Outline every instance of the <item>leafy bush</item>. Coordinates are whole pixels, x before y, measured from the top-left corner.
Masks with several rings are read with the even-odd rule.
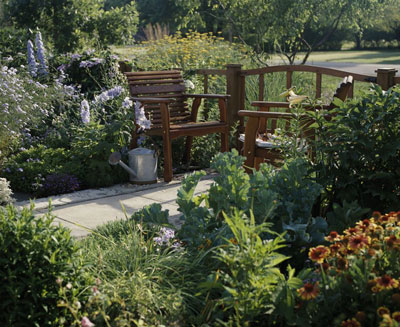
[[[346,229],[342,235],[332,231],[327,238],[330,244],[310,249],[309,257],[317,265],[308,276],[303,287],[298,290],[297,316],[304,318],[301,325],[297,320],[295,325],[306,326],[313,326],[322,324],[348,326],[396,326],[400,315],[400,299],[399,284],[400,270],[398,264],[400,253],[400,232],[398,224],[400,212],[391,212],[382,216],[379,212],[374,212],[372,218],[357,222],[355,226]]]
[[[118,69],[118,57],[105,50],[102,51],[88,50],[80,54],[77,53],[61,55],[53,59],[55,61],[51,64],[57,67],[57,70],[66,74],[66,78],[63,83],[80,86],[80,91],[84,93],[87,98],[92,99],[95,93],[98,93],[126,81]]]
[[[34,81],[28,76],[14,68],[10,68],[0,65],[0,159],[0,163],[20,145],[19,140],[23,134],[26,128],[40,121],[40,116],[47,114],[50,107],[49,103],[43,103],[43,99],[49,93],[46,86]]]
[[[366,94],[360,99],[355,99],[339,105],[341,106],[333,111],[334,116],[330,122],[320,122],[321,127],[320,141],[316,144],[322,158],[316,169],[318,182],[325,187],[326,197],[330,206],[334,203],[350,202],[357,199],[362,208],[375,208],[381,211],[387,211],[396,209],[400,193],[400,113],[398,109],[400,102],[400,90],[395,87],[384,93],[380,87],[375,85],[370,93]]]
[[[29,37],[27,31],[25,30],[7,26],[3,26],[0,31],[0,62],[5,62],[10,67],[18,67],[26,64],[26,58],[25,54],[26,50],[26,45]]]
[[[193,197],[194,190],[202,173],[197,173],[188,177],[183,181],[181,190],[179,190],[177,202],[180,210],[183,214],[183,225],[177,235],[187,243],[196,247],[204,245],[205,238],[215,242],[221,233],[226,237],[231,237],[224,234],[227,226],[223,223],[222,211],[229,215],[233,214],[233,210],[243,210],[248,216],[253,211],[257,223],[271,221],[275,232],[281,233],[286,232],[285,239],[297,249],[321,241],[327,228],[327,224],[323,218],[312,218],[312,207],[320,193],[320,186],[311,180],[307,178],[307,166],[304,160],[298,159],[288,163],[280,170],[273,170],[271,166],[264,165],[259,171],[249,176],[243,168],[244,158],[239,156],[236,151],[230,153],[218,154],[211,165],[219,174],[210,188],[208,193],[197,197]],[[199,206],[204,200],[205,206]]]
[[[0,306],[0,323],[4,326],[55,326],[63,314],[57,305],[59,287],[56,281],[64,278],[74,284],[80,277],[80,269],[78,257],[78,249],[71,238],[70,233],[67,229],[54,225],[54,217],[49,213],[41,217],[34,217],[33,207],[19,211],[11,205],[0,209],[0,227],[1,231],[0,244],[0,281],[2,286],[0,292],[1,301]]]
[[[207,33],[190,32],[184,36],[178,32],[173,36],[165,36],[162,39],[142,42],[134,61],[136,67],[140,70],[146,70],[169,69],[176,67],[182,68],[185,71],[193,70],[203,68],[225,68],[226,64],[240,61],[246,57],[248,49],[244,48],[243,46],[227,42],[221,37],[214,36]]]

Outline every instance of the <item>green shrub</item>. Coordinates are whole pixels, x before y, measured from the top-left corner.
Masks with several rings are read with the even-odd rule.
[[[57,304],[59,287],[57,280],[64,279],[73,284],[78,278],[80,268],[73,263],[78,254],[78,249],[71,238],[70,233],[67,229],[54,225],[54,218],[49,212],[41,217],[35,217],[33,213],[33,206],[29,209],[24,209],[19,212],[14,206],[8,206],[0,209],[0,228],[1,232],[0,243],[0,281],[2,286],[0,292],[0,325],[5,326],[55,326],[62,313]]]
[[[18,29],[14,27],[8,26],[2,26],[0,33],[0,62],[4,62],[10,67],[18,67],[27,63],[26,52],[27,42],[29,38],[28,32],[23,29]]]
[[[80,86],[80,91],[83,92],[88,99],[92,99],[96,93],[98,93],[126,81],[123,75],[119,72],[118,65],[118,57],[105,50],[100,51],[92,50],[87,50],[80,54],[79,53],[62,55],[54,58],[52,64],[59,71],[61,71],[66,74],[65,84],[71,84],[75,86]]]
[[[372,91],[361,98],[341,103],[339,108],[333,110],[334,117],[328,122],[321,119],[319,141],[316,145],[321,159],[315,169],[318,182],[325,187],[326,198],[328,202],[328,208],[332,207],[333,203],[351,202],[357,200],[360,206],[364,208],[375,208],[381,211],[396,210],[400,193],[400,111],[398,110],[400,102],[400,91],[396,87],[384,93],[381,88],[375,85]]]

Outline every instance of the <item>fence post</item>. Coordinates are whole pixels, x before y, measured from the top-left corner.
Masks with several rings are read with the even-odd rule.
[[[387,90],[395,84],[394,82],[394,78],[397,72],[397,70],[393,68],[380,68],[375,71],[377,74],[377,84],[379,84],[383,90]]]
[[[241,64],[226,64],[227,71],[226,75],[227,85],[227,94],[231,95],[228,100],[227,115],[227,120],[230,129],[235,123],[235,122],[239,120],[238,112],[240,108],[240,74],[242,66]]]

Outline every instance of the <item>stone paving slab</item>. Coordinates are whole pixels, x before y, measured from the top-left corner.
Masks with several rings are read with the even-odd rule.
[[[149,185],[119,185],[108,188],[81,191],[70,194],[55,197],[51,199],[52,212],[56,217],[55,222],[67,227],[71,229],[71,234],[75,237],[84,237],[93,229],[102,224],[119,219],[123,219],[132,215],[132,213],[139,210],[145,206],[153,203],[157,203],[161,204],[163,210],[169,210],[170,222],[179,226],[180,213],[176,201],[177,193],[181,185],[181,181],[175,181],[168,183],[160,183]],[[196,189],[195,194],[201,194],[208,190],[215,176],[211,174],[202,178]],[[38,214],[43,214],[47,212],[50,198],[45,198],[35,201],[35,212]],[[28,201],[16,202],[17,206],[21,207],[29,205]]]

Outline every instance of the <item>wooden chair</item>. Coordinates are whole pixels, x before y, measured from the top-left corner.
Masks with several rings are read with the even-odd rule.
[[[227,121],[227,115],[226,102],[229,95],[203,94],[186,94],[184,82],[181,71],[177,70],[163,71],[125,72],[129,85],[130,93],[134,101],[139,101],[144,107],[146,116],[151,122],[151,129],[144,131],[148,135],[157,135],[162,136],[163,140],[164,164],[164,181],[169,182],[172,178],[172,154],[171,141],[176,138],[186,136],[186,144],[183,161],[188,162],[190,159],[190,152],[194,136],[201,136],[214,133],[220,133],[221,137],[221,153],[229,150],[229,129]],[[219,121],[197,122],[198,111],[202,98],[217,99],[220,113]],[[132,133],[131,149],[137,147],[137,141],[138,135],[135,128]],[[187,102],[188,97],[194,99],[190,111]]]
[[[288,129],[290,120],[296,117],[290,110],[290,102],[284,102],[253,101],[252,106],[258,107],[258,111],[239,110],[239,117],[248,117],[245,129],[244,139],[243,154],[246,158],[245,165],[248,171],[252,168],[259,168],[260,163],[264,162],[268,162],[275,166],[279,166],[283,161],[282,150],[267,136],[274,135],[278,125]],[[296,118],[300,120],[300,126],[303,138],[299,143],[305,143],[310,144],[315,138],[314,131],[309,127],[313,123],[308,116],[304,115]],[[339,85],[334,94],[333,98],[338,98],[344,101],[347,97],[353,85],[353,76],[346,76]],[[305,110],[333,109],[335,106],[332,102],[327,105],[316,105],[304,104],[302,105]],[[269,110],[272,108],[285,108],[287,112],[273,112]],[[311,157],[315,157],[311,149],[309,153]],[[262,139],[259,138],[262,134]]]

